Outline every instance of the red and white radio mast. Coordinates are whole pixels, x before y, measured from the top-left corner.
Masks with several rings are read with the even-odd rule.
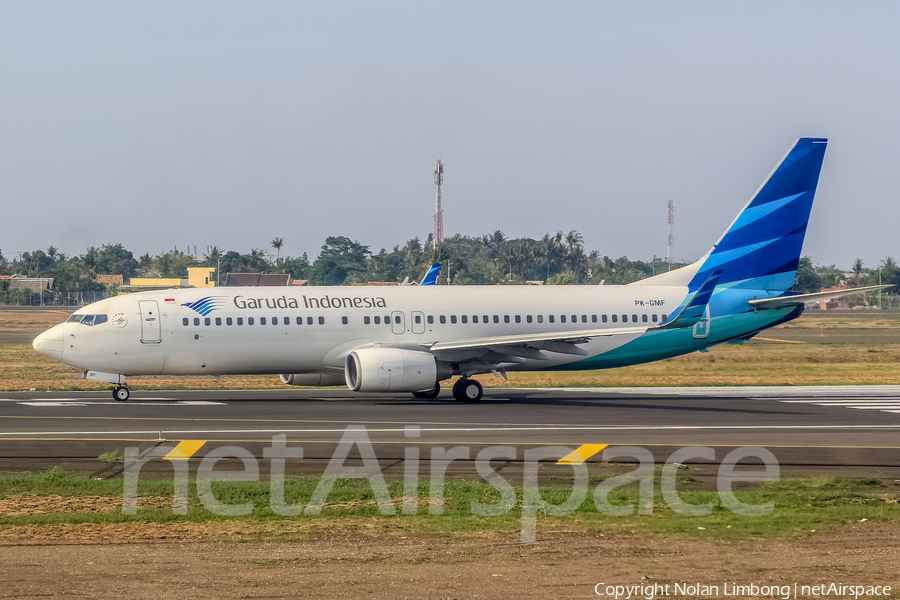
[[[434,182],[436,185],[436,207],[434,217],[434,223],[433,244],[436,246],[443,242],[444,235],[443,218],[441,200],[441,186],[443,179],[444,166],[439,158],[434,165]]]

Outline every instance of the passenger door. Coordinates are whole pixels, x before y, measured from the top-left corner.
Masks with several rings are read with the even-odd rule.
[[[155,344],[161,342],[161,328],[158,311],[157,301],[145,300],[139,302],[141,317],[141,342],[147,344]]]
[[[412,322],[412,332],[415,334],[423,334],[425,331],[425,317],[423,312],[417,311],[411,312]]]
[[[696,339],[704,339],[709,335],[710,321],[709,306],[707,303],[703,318],[693,325],[693,337]]]
[[[404,313],[399,311],[393,311],[391,319],[392,332],[395,334],[403,334],[405,331],[405,322]]]

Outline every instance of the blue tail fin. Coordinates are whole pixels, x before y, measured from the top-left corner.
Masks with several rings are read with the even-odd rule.
[[[423,278],[420,284],[422,286],[435,285],[439,272],[440,267],[440,263],[434,263],[430,268]]]
[[[789,290],[793,284],[827,143],[825,138],[801,138],[794,145],[713,248],[689,284],[689,289],[694,292],[707,281],[713,271],[723,271],[717,284],[721,287],[733,287],[777,291]]]

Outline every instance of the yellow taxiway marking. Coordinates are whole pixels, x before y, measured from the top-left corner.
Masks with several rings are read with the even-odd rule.
[[[164,460],[187,460],[203,446],[207,442],[203,440],[183,440],[164,457]]]
[[[559,465],[580,465],[584,463],[584,461],[598,453],[608,446],[608,444],[584,444],[571,453],[560,459],[556,464]]]
[[[771,338],[755,337],[751,339],[765,341],[785,343],[802,344],[806,344],[807,342],[788,340],[777,339]]]

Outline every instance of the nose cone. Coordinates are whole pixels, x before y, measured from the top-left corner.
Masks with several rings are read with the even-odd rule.
[[[33,347],[36,351],[57,361],[62,361],[64,343],[63,330],[62,324],[55,326],[36,337],[33,342]]]

